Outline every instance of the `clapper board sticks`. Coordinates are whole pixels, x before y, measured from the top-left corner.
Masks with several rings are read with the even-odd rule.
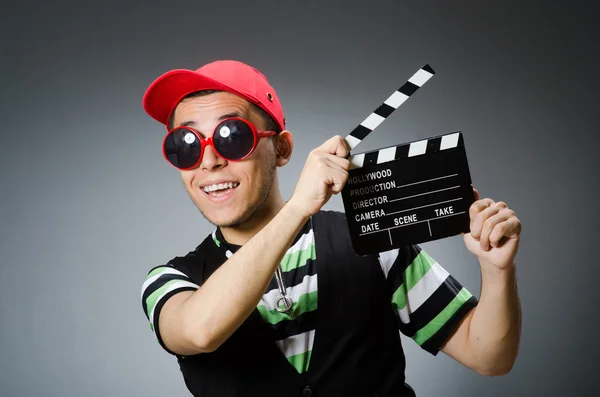
[[[469,231],[469,207],[475,201],[462,132],[458,131],[430,138],[349,156],[351,166],[348,180],[342,192],[342,198],[354,250],[358,255],[367,255],[452,236]],[[429,65],[425,65],[345,138],[346,143],[352,150],[436,73]]]

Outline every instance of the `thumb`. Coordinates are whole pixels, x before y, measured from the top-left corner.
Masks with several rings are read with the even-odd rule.
[[[479,242],[469,233],[463,233],[463,238],[466,246],[468,250],[472,253],[476,255],[481,252],[481,247]]]

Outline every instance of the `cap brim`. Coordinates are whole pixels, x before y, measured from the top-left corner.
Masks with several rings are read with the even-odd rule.
[[[166,126],[171,112],[177,103],[186,95],[196,91],[214,89],[233,92],[231,88],[212,79],[190,70],[180,69],[167,72],[159,77],[149,86],[144,95],[142,101],[144,110],[153,118]]]

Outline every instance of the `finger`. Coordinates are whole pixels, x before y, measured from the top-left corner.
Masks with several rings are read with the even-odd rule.
[[[481,200],[478,200],[471,204],[470,209],[469,207],[469,212],[471,227],[472,227],[474,221],[479,213],[486,209],[494,204],[494,201],[490,199],[485,199]]]
[[[342,158],[335,156],[328,156],[323,159],[325,165],[331,169],[342,173],[346,175],[347,178],[348,174],[348,169],[346,168],[346,164],[343,162],[347,162],[349,163],[350,162]]]
[[[506,203],[502,201],[499,201],[495,203],[495,206],[502,208],[508,208],[507,204]]]
[[[484,224],[488,218],[498,213],[499,209],[493,206],[489,206],[476,214],[474,218],[471,218],[471,225],[470,229],[471,231],[471,235],[478,240],[481,236],[482,229]]]
[[[509,216],[507,220],[501,222],[496,225],[490,234],[489,239],[489,244],[493,247],[497,247],[501,245],[504,238],[509,238],[514,237],[519,235],[521,230],[521,224],[519,220],[516,216]]]
[[[349,160],[345,158],[336,156],[334,155],[325,155],[328,160],[333,163],[339,166],[345,170],[348,171],[350,167],[350,163],[351,164]]]
[[[336,169],[332,168],[329,176],[330,184],[330,188],[332,193],[336,194],[340,193],[343,189],[348,178],[348,175],[346,171],[342,169]]]
[[[481,198],[480,197],[479,193],[477,189],[473,188],[474,196],[475,197],[475,201],[477,201]]]
[[[344,158],[346,158],[349,152],[347,145],[341,136],[337,135],[328,140],[318,148],[321,151]]]
[[[348,171],[334,161],[336,157],[327,155],[329,156],[322,156],[319,160],[318,166],[320,167],[319,173],[324,182],[328,185],[332,192],[337,194],[343,189],[348,178]]]
[[[504,222],[510,218],[510,213],[507,211],[503,211],[499,209],[496,209],[498,212],[494,215],[486,219],[482,227],[481,234],[479,239],[480,245],[483,250],[488,250],[490,247],[490,236],[492,232],[499,224]],[[496,244],[499,241],[495,240]]]

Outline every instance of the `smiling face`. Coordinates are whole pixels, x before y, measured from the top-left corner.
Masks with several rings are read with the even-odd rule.
[[[212,223],[223,228],[240,226],[265,210],[279,193],[276,178],[277,157],[273,139],[262,138],[254,152],[247,158],[241,161],[228,161],[217,155],[212,146],[206,146],[200,165],[193,169],[180,171],[184,185],[192,200],[207,219]],[[186,125],[196,130],[205,138],[211,135],[218,124],[225,117],[237,116],[249,121],[259,130],[265,130],[265,121],[247,100],[227,92],[218,92],[185,99],[176,107],[173,117],[173,126]]]

